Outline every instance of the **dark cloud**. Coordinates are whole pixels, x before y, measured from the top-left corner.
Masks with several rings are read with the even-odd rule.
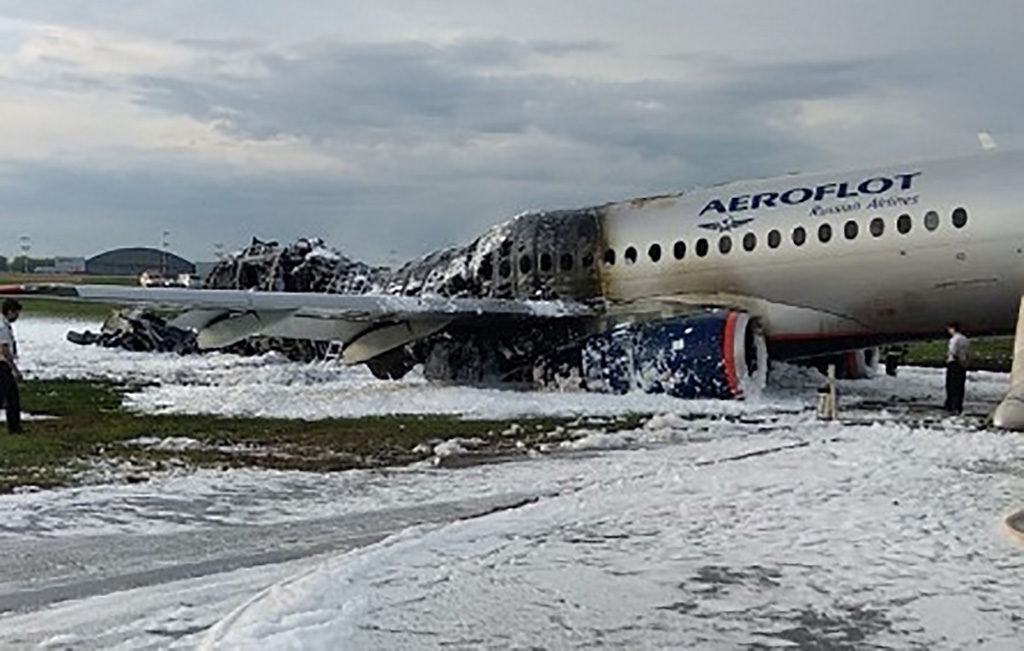
[[[841,96],[863,89],[871,62],[732,67],[710,69],[711,84],[692,85],[687,79],[632,82],[595,81],[526,73],[498,75],[469,66],[510,65],[521,59],[531,46],[502,40],[458,43],[444,47],[413,43],[362,45],[322,43],[289,57],[267,51],[258,57],[269,75],[252,79],[145,77],[135,79],[141,104],[215,123],[239,138],[268,139],[289,136],[311,140],[368,143],[385,140],[457,142],[473,134],[538,132],[591,146],[625,148],[646,156],[707,156],[707,151],[694,151],[705,133],[734,134],[754,149],[765,139],[763,124],[764,108],[774,102],[797,98]],[[564,44],[568,50],[580,44]]]

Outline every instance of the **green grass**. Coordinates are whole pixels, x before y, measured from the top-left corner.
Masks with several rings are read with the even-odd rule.
[[[1005,336],[997,337],[977,337],[971,339],[969,368],[973,369],[1009,372],[1011,367],[1013,355],[1013,337]],[[916,343],[909,346],[906,360],[907,364],[923,366],[945,366],[947,343],[946,339]]]
[[[35,284],[56,283],[79,284],[106,284],[130,286],[138,286],[138,277],[129,275],[125,276],[111,276],[76,274],[43,274],[12,272],[0,272],[0,285],[7,284]]]
[[[168,416],[132,414],[121,407],[123,395],[129,388],[106,383],[61,380],[57,381],[29,381],[22,384],[23,410],[58,417],[54,419],[26,422],[26,435],[14,436],[0,435],[0,493],[24,485],[50,487],[77,483],[81,467],[96,461],[125,461],[137,467],[152,467],[172,461],[198,466],[225,467],[241,466],[326,471],[404,464],[430,456],[428,452],[414,450],[418,444],[456,437],[484,438],[492,452],[514,451],[517,440],[530,444],[548,440],[550,432],[557,437],[571,421],[566,418],[516,419],[522,432],[514,437],[501,435],[510,423],[491,420],[468,421],[446,416],[390,416],[312,421],[201,416]],[[124,441],[144,437],[191,437],[210,446],[194,451],[166,451],[122,445]],[[625,416],[606,427],[637,427],[640,416]],[[228,452],[213,446],[231,447]]]
[[[22,317],[53,317],[103,320],[119,307],[114,304],[85,302],[62,299],[51,299],[19,297],[19,302],[23,305]]]
[[[94,303],[55,298],[19,297],[19,301],[24,306],[23,316],[37,316],[78,318],[104,320],[117,306],[105,303]],[[28,274],[12,272],[0,273],[0,285],[60,283],[77,284],[105,284],[129,286],[138,286],[138,279],[133,276],[98,276],[73,274]]]

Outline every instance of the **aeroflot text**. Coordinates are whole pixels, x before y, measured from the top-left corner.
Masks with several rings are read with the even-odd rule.
[[[815,187],[799,187],[790,189],[784,192],[768,192],[733,196],[726,201],[717,198],[710,200],[700,213],[701,217],[710,210],[721,214],[751,210],[756,210],[762,207],[774,208],[779,203],[789,205],[797,205],[810,201],[821,201],[831,197],[838,199],[852,198],[861,195],[879,195],[894,190],[903,191],[911,189],[915,178],[921,175],[921,172],[910,173],[870,178],[856,184],[848,182],[822,184]]]

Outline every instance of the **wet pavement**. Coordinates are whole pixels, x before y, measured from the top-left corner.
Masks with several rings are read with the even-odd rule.
[[[163,646],[160,640],[185,642],[237,606],[239,598],[248,597],[328,556],[364,547],[410,527],[459,521],[525,505],[535,498],[523,494],[428,504],[269,525],[229,525],[162,534],[123,534],[45,538],[0,538],[0,623],[0,645],[4,648],[66,642],[77,648],[102,648],[115,644]],[[103,596],[123,601],[146,587],[145,613],[134,613],[123,604],[104,613]],[[249,572],[240,592],[222,588],[204,590],[193,588],[213,576],[216,584],[231,583],[230,575]],[[140,630],[121,619],[151,616],[169,606],[175,615]],[[165,588],[166,601],[154,596],[153,586]],[[77,604],[92,603],[85,613],[75,614]],[[182,621],[196,620],[196,625],[181,627]],[[73,613],[63,618],[53,613]]]

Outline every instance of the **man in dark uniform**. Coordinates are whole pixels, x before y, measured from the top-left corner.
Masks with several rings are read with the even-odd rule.
[[[10,434],[22,433],[20,407],[20,398],[17,383],[22,377],[17,365],[17,346],[12,325],[19,317],[22,307],[16,299],[7,298],[0,305],[0,399],[5,407],[7,429]]]
[[[969,339],[960,332],[960,326],[956,323],[950,323],[946,326],[950,337],[947,350],[946,367],[946,398],[945,409],[953,413],[958,414],[962,413],[964,397],[969,346]]]

